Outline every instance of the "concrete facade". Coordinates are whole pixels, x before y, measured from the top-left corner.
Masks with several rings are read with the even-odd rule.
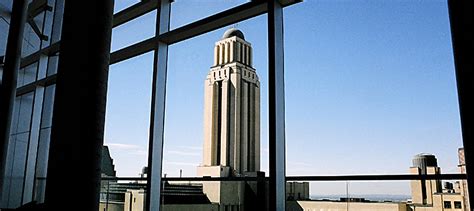
[[[441,192],[441,186],[440,181],[434,180],[418,181],[420,180],[413,180],[411,182],[412,202],[415,204],[433,204],[433,194],[439,192]],[[426,170],[427,174],[440,174],[440,168],[438,167],[426,167]],[[410,174],[422,174],[420,169],[417,167],[411,167],[410,170]]]
[[[462,180],[460,183],[460,191],[465,196],[464,199],[465,210],[470,210],[469,195],[467,187],[467,180]],[[466,166],[464,152],[464,148],[459,148],[458,151],[458,155],[459,165],[458,165],[460,173],[462,174],[466,174]]]

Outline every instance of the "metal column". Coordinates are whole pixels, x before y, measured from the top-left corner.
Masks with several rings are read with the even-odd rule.
[[[22,43],[27,14],[27,9],[28,5],[26,0],[14,0],[13,3],[12,12],[8,36],[2,80],[0,86],[2,86],[0,90],[0,198],[2,198],[6,158],[9,142],[13,108],[16,95],[17,79],[21,56]]]
[[[46,195],[45,202],[48,210],[99,210],[99,196],[101,177],[101,151],[103,143],[109,62],[113,12],[113,0],[102,0],[100,1],[65,1],[63,24],[61,39],[52,127],[48,164],[48,170],[46,184]],[[71,204],[71,200],[80,200],[80,202]]]
[[[158,41],[154,50],[153,82],[152,87],[152,98],[151,111],[150,132],[148,162],[148,167],[149,173],[147,179],[146,210],[149,211],[161,210],[160,209],[162,162],[163,157],[164,131],[166,86],[168,55],[168,44]],[[157,15],[156,36],[158,36],[169,31],[170,20],[171,4],[169,0],[161,0],[158,5],[159,6]]]
[[[283,31],[283,9],[278,0],[268,0],[268,24],[269,68],[268,72],[269,78],[269,175],[270,179],[269,198],[269,210],[276,211],[285,211],[286,201],[285,162],[285,111],[284,88],[284,66]]]
[[[460,109],[462,133],[466,165],[467,183],[469,195],[469,202],[472,210],[474,199],[474,97],[474,73],[472,59],[472,53],[474,52],[473,29],[473,2],[471,1],[449,0],[448,3],[451,27],[452,40],[454,53],[454,57],[459,103]]]

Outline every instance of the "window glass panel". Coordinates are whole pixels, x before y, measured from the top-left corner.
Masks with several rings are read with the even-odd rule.
[[[25,66],[23,81],[23,85],[26,85],[31,83],[35,81],[37,76],[37,72],[38,64],[36,61],[35,63],[26,67]]]
[[[115,1],[114,6],[114,14],[123,10],[140,2],[142,2],[139,0],[122,0],[118,1]]]
[[[21,96],[19,96],[15,98],[15,101],[12,114],[12,119],[11,134],[16,134],[18,130],[18,123],[20,110],[21,100]]]
[[[33,105],[34,93],[32,92],[21,96],[21,101],[19,109],[21,109],[19,111],[18,126],[17,133],[21,133],[28,132],[30,129]]]
[[[29,132],[18,134],[16,136],[15,142],[11,143],[14,147],[13,155],[13,159],[11,175],[11,182],[9,194],[9,206],[13,207],[21,205],[23,185],[24,181],[24,175],[26,160],[26,156],[28,144],[29,136]]]
[[[51,128],[40,129],[40,136],[38,148],[38,154],[36,166],[35,185],[35,192],[34,199],[38,201],[39,202],[44,202],[45,197],[46,183],[47,169],[48,163],[49,147],[51,131]]]
[[[155,10],[123,24],[117,27],[113,28],[112,33],[112,37],[111,50],[112,52],[131,45],[147,39],[155,36],[155,32],[156,14],[156,10]]]
[[[57,73],[58,66],[58,62],[59,56],[57,55],[51,55],[50,57],[49,55],[48,64],[48,68],[47,75],[50,76]]]
[[[294,181],[288,182],[286,187],[287,195],[287,210],[389,210],[435,210],[443,206],[448,209],[452,209],[452,200],[456,209],[462,208],[461,201],[467,200],[467,195],[459,185],[465,181],[448,181],[455,186],[443,187],[443,193],[438,193],[430,189],[430,185],[435,188],[445,182],[433,180],[425,181],[428,186],[422,186],[420,180],[414,180],[410,181],[340,181],[334,182],[330,181],[308,182]],[[421,191],[422,187],[426,190]],[[424,201],[421,200],[424,196]]]
[[[42,116],[41,123],[41,128],[46,128],[51,127],[52,118],[53,112],[53,106],[55,89],[55,85],[51,85],[51,86],[46,87],[44,97]]]
[[[30,24],[25,24],[24,39],[23,38],[22,50],[22,54],[21,52],[22,57],[25,57],[39,50],[41,46],[41,41],[37,34],[34,31]]]
[[[176,1],[172,3],[171,17],[170,21],[171,21],[170,25],[171,29],[174,29],[207,17],[243,4],[249,1],[245,0],[229,0],[225,1],[213,0],[189,0],[185,1]]]
[[[20,68],[18,71],[17,84],[17,88],[18,88],[24,85],[24,84],[25,68]]]
[[[5,35],[8,35],[9,29],[9,18],[4,17],[4,15],[0,15],[0,32],[5,33]],[[0,55],[3,56],[5,55],[6,47],[7,37],[9,36],[1,36],[0,39]]]
[[[50,143],[52,119],[54,103],[55,85],[51,85],[45,88],[42,113],[39,139],[37,155],[36,168],[35,176],[34,199],[35,200],[41,203],[44,202],[45,198],[46,183],[47,171],[49,151],[49,147]]]
[[[38,63],[38,73],[36,74],[37,78],[37,80],[40,80],[46,77],[47,71],[48,62],[49,58],[47,55],[40,55],[40,57]]]
[[[51,43],[54,43],[59,41],[61,36],[62,26],[63,18],[64,4],[64,0],[55,0],[54,13],[54,17],[51,35]]]
[[[388,2],[381,4],[374,2],[307,1],[285,9],[285,44],[287,156],[288,160],[287,174],[294,175],[349,174],[406,174],[414,156],[420,153],[434,154],[438,159],[438,164],[444,173],[457,173],[457,149],[462,146],[449,23],[446,2]]]
[[[151,52],[110,66],[109,73],[107,101],[106,122],[104,144],[109,149],[104,149],[104,157],[108,157],[107,150],[113,160],[113,166],[107,166],[102,168],[115,169],[116,175],[108,175],[115,172],[102,172],[103,176],[138,177],[147,164],[148,154],[149,130],[151,102],[151,91],[153,60],[153,53]]]

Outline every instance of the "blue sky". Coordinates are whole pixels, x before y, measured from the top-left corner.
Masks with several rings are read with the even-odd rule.
[[[462,146],[447,7],[445,1],[361,1],[350,1],[309,0],[285,9],[285,58],[287,175],[399,174],[407,173],[414,155],[423,152],[435,154],[444,173],[457,173],[457,148]],[[202,132],[204,80],[211,64],[214,44],[228,27],[171,46],[169,52],[165,134],[164,173],[170,176],[177,176],[182,168],[184,176],[195,176],[196,170],[202,159]],[[119,176],[137,176],[141,168],[146,165],[153,53],[149,53],[111,66],[108,99],[105,143],[110,146]],[[254,54],[254,64],[261,81],[261,114],[262,170],[268,172],[267,95],[267,17],[263,15],[240,23],[236,26],[243,31],[247,40],[252,43]],[[239,4],[245,1],[226,0],[182,1],[173,2],[171,28],[175,28]],[[137,20],[114,29],[112,49],[116,50],[154,35],[155,13],[151,13]],[[383,185],[379,183],[353,183],[351,190],[355,193],[382,193],[405,194],[410,190],[407,182],[388,182]],[[345,183],[313,183],[311,189],[327,194],[345,193]],[[134,2],[116,1],[116,11]]]

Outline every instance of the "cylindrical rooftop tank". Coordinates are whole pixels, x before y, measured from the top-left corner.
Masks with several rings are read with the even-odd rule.
[[[437,162],[437,160],[435,156],[431,154],[421,153],[422,154],[415,155],[413,159],[413,167],[418,167],[421,171],[422,174],[426,174],[426,167],[438,167]]]

